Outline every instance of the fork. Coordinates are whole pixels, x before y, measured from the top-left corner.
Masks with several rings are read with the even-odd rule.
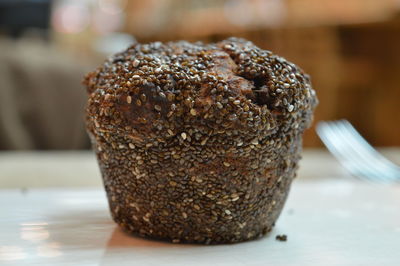
[[[354,176],[371,181],[388,182],[400,181],[400,167],[386,158],[370,145],[347,120],[339,120],[337,121],[323,121],[318,123],[316,129],[318,135],[328,149],[349,172]]]

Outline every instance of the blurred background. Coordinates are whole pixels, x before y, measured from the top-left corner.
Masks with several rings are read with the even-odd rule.
[[[315,121],[347,118],[375,146],[400,146],[400,0],[182,0],[0,0],[0,150],[53,149],[87,149],[91,147],[85,132],[83,114],[87,94],[81,83],[84,74],[96,67],[109,55],[122,50],[136,41],[141,42],[179,40],[214,42],[232,36],[244,37],[262,48],[270,50],[297,64],[310,74],[320,102],[315,115]],[[306,147],[322,146],[313,129],[306,133],[304,143]]]

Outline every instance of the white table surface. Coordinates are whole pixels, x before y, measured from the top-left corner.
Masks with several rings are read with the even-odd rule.
[[[209,246],[172,244],[133,237],[121,232],[111,220],[96,163],[92,154],[87,152],[51,153],[0,153],[0,256],[0,265],[400,265],[400,185],[378,185],[356,180],[348,176],[328,153],[317,150],[307,150],[304,155],[299,176],[293,184],[289,199],[275,228],[269,235],[259,240],[232,245]],[[400,155],[398,148],[385,151],[397,163]],[[285,234],[289,237],[285,243],[274,240],[277,234]]]

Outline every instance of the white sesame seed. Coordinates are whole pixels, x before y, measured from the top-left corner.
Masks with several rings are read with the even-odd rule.
[[[127,96],[126,99],[126,100],[129,105],[132,101],[132,100],[131,96]]]
[[[135,59],[132,63],[133,67],[137,67],[140,63],[141,62],[137,59]]]
[[[251,144],[256,145],[259,143],[258,140],[259,139],[253,139],[251,142]]]
[[[128,145],[130,149],[135,149],[135,145],[133,143],[129,143]]]
[[[225,211],[226,214],[230,215],[231,213],[231,211],[227,209]]]
[[[195,109],[191,109],[190,112],[191,115],[196,116],[197,115],[197,111]]]
[[[223,162],[224,166],[229,167],[230,165],[231,164],[227,162]]]
[[[246,226],[246,222],[242,223],[240,223],[238,224],[241,229],[244,228],[245,224]]]
[[[293,105],[289,105],[288,107],[288,111],[291,112],[294,110],[294,106]]]
[[[138,75],[133,75],[132,78],[135,79],[140,79],[140,76]]]
[[[187,134],[184,132],[183,133],[182,131],[181,136],[184,141],[187,137]]]

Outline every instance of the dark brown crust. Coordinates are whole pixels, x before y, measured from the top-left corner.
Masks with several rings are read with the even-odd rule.
[[[109,59],[101,68],[87,75],[85,82],[89,96],[87,111],[87,128],[97,155],[114,220],[126,230],[144,236],[170,240],[174,242],[217,243],[232,243],[255,238],[263,235],[271,230],[283,206],[300,157],[302,132],[311,124],[312,113],[317,101],[308,77],[301,69],[268,51],[262,50],[244,40],[232,38],[216,44],[192,44],[184,42],[162,44],[158,43],[135,45]]]

